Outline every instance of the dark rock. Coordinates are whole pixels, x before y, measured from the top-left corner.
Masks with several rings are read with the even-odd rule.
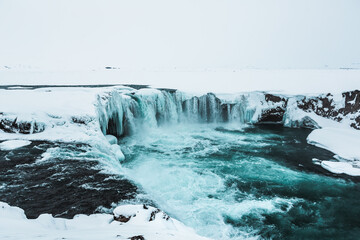
[[[274,107],[266,109],[263,110],[260,117],[259,118],[258,123],[281,123],[283,122],[283,118],[286,110],[288,99],[278,96],[270,94],[265,94],[265,100],[270,106],[274,105]]]
[[[324,98],[324,95],[316,97],[308,98],[305,97],[301,100],[297,102],[299,108],[307,112],[313,112],[318,115],[322,117],[328,118],[339,122],[343,120],[347,114],[359,114],[359,116],[355,116],[355,118],[350,118],[351,121],[354,121],[349,125],[356,129],[360,129],[360,90],[353,90],[355,91],[344,92],[342,95],[345,105],[343,106],[336,106],[336,102],[333,99],[333,94],[327,94]]]
[[[162,218],[166,220],[167,221],[171,218],[165,213],[160,211],[162,210],[158,209],[155,209],[157,210],[152,211],[149,219],[149,222],[155,220],[156,216],[158,213],[162,213]]]
[[[149,219],[149,222],[155,220],[156,214],[160,212],[160,209],[155,209],[157,210],[152,211]]]
[[[85,117],[77,117],[73,116],[72,118],[71,116],[71,121],[74,123],[86,125],[87,124],[90,122],[91,122],[91,118]]]
[[[141,235],[137,235],[139,236],[134,236],[128,239],[133,240],[145,240],[145,238]]]
[[[259,122],[260,123],[270,123],[268,122],[275,123],[281,123],[283,120],[285,109],[280,107],[275,107],[277,108],[268,109],[263,111],[260,117]]]
[[[265,99],[268,103],[270,101],[275,103],[282,102],[286,102],[286,99],[279,96],[277,96],[270,94],[265,94]]]
[[[118,217],[114,216],[114,220],[117,221],[124,223],[128,222],[131,218],[131,216],[125,217],[127,216],[119,215]]]
[[[147,210],[148,208],[144,203],[143,205],[143,209]]]
[[[331,94],[329,94],[325,97],[321,97],[309,98],[304,97],[301,101],[298,101],[298,107],[303,110],[308,112],[312,112],[311,111],[320,116],[328,118],[333,118],[337,116],[337,113],[333,110],[335,109],[335,105]]]
[[[300,121],[299,127],[304,128],[315,129],[319,129],[320,127],[317,123],[316,121],[315,121],[311,118],[307,116],[306,115],[303,119],[302,117],[301,123]]]
[[[164,219],[167,221],[171,218],[166,214],[164,212],[163,216],[163,220]]]
[[[345,107],[341,109],[340,110],[341,113],[345,115],[354,113],[359,112],[360,108],[360,92],[359,90],[355,90],[355,91],[346,92],[342,94],[343,98],[345,98]]]
[[[360,130],[360,116],[358,116],[355,118],[355,122],[351,124],[351,128],[352,127],[356,129]]]
[[[0,129],[8,133],[17,133],[28,134],[37,133],[41,132],[45,130],[44,124],[35,122],[36,121],[32,122],[19,121],[18,122],[16,117],[14,120],[8,119],[1,119],[0,122]]]

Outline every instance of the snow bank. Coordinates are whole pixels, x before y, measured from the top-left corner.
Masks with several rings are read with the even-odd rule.
[[[351,163],[343,162],[324,161],[322,161],[321,164],[322,167],[327,170],[333,173],[338,174],[346,174],[352,176],[360,176],[360,168],[358,167],[354,167]]]
[[[31,141],[23,140],[8,140],[10,141],[5,141],[1,143],[0,144],[0,150],[4,150],[9,151],[7,150],[12,150],[26,146],[31,144]]]
[[[178,221],[168,217],[164,218],[164,213],[152,207],[146,207],[147,209],[140,205],[126,205],[116,208],[115,212],[121,214],[128,214],[133,216],[131,220],[127,222],[114,221],[114,216],[109,214],[77,215],[72,219],[55,218],[48,214],[42,214],[36,219],[27,219],[22,209],[10,206],[4,202],[0,202],[0,239],[75,239],[79,240],[104,239],[117,239],[124,240],[136,236],[142,236],[147,240],[165,240],[169,239],[178,240],[188,239],[197,240],[205,240],[208,239],[197,235],[192,229],[187,227]]]
[[[338,156],[334,156],[339,162],[331,161],[322,161],[321,166],[325,169],[331,172],[338,174],[342,174],[342,173],[353,176],[360,176],[360,131],[352,129],[342,128],[336,128],[326,127],[328,128],[316,129],[310,134],[307,139],[308,143],[312,144],[319,147],[326,149],[332,152]]]
[[[332,128],[328,127],[328,128],[317,129],[312,132],[308,137],[308,142],[319,147],[324,148],[338,155],[339,157],[350,160],[356,160],[360,161],[360,131],[352,129],[340,128]]]

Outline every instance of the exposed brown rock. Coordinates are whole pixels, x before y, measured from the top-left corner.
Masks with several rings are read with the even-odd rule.
[[[133,240],[145,240],[145,238],[141,235],[137,235],[139,236],[134,236],[128,239]]]
[[[259,123],[264,123],[268,122],[277,123],[281,123],[283,119],[285,111],[285,109],[280,107],[275,107],[277,108],[268,109],[263,111],[259,120]]]
[[[313,112],[318,115],[322,117],[328,118],[339,122],[343,120],[346,116],[350,114],[354,114],[354,117],[350,117],[350,121],[354,121],[349,125],[356,129],[360,129],[360,90],[353,90],[355,91],[344,92],[342,95],[344,102],[344,106],[337,106],[332,94],[328,94],[325,96],[321,96],[309,98],[304,97],[302,100],[298,101],[298,107],[303,110],[307,112]]]
[[[358,112],[359,112],[360,108],[360,92],[359,90],[355,90],[355,91],[346,92],[342,94],[343,98],[345,98],[345,107],[342,109],[340,109],[340,112],[344,114],[344,115],[351,114]]]
[[[286,102],[287,100],[285,98],[278,96],[270,94],[265,94],[265,99],[268,103],[270,101],[275,103],[282,102],[280,101]]]
[[[271,105],[275,104],[274,108],[264,109],[262,112],[260,117],[258,121],[260,123],[281,123],[283,120],[284,115],[286,110],[288,98],[287,100],[285,97],[278,96],[271,94],[265,94],[265,101]]]
[[[149,222],[155,220],[156,214],[160,212],[162,210],[158,209],[155,209],[157,210],[152,211],[149,219]]]
[[[44,131],[44,125],[36,122],[31,122],[17,121],[17,118],[13,119],[15,120],[5,118],[0,120],[0,129],[8,133],[18,133],[27,134],[38,133]]]
[[[114,220],[117,221],[124,223],[128,222],[131,218],[131,216],[125,217],[127,216],[120,215],[117,217],[114,216]]]

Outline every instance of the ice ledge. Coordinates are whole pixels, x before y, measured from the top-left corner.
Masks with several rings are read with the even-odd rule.
[[[326,127],[321,129],[317,129],[311,132],[307,139],[308,143],[312,144],[319,147],[326,149],[336,154],[335,159],[331,161],[326,160],[321,162],[321,166],[325,169],[336,174],[345,174],[353,176],[360,176],[360,131],[352,129],[342,128]]]

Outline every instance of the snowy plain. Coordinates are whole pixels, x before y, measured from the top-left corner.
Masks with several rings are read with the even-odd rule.
[[[339,93],[356,89],[360,89],[360,70],[356,69],[349,70],[343,69],[306,69],[302,70],[290,69],[269,70],[251,69],[175,69],[142,69],[138,70],[128,69],[105,69],[96,68],[92,70],[61,70],[25,69],[0,69],[0,85],[85,85],[118,84],[127,84],[148,85],[154,88],[164,88],[177,89],[185,92],[201,94],[212,92],[218,94],[231,94],[245,92],[260,91],[275,92],[294,95],[299,94]]]

